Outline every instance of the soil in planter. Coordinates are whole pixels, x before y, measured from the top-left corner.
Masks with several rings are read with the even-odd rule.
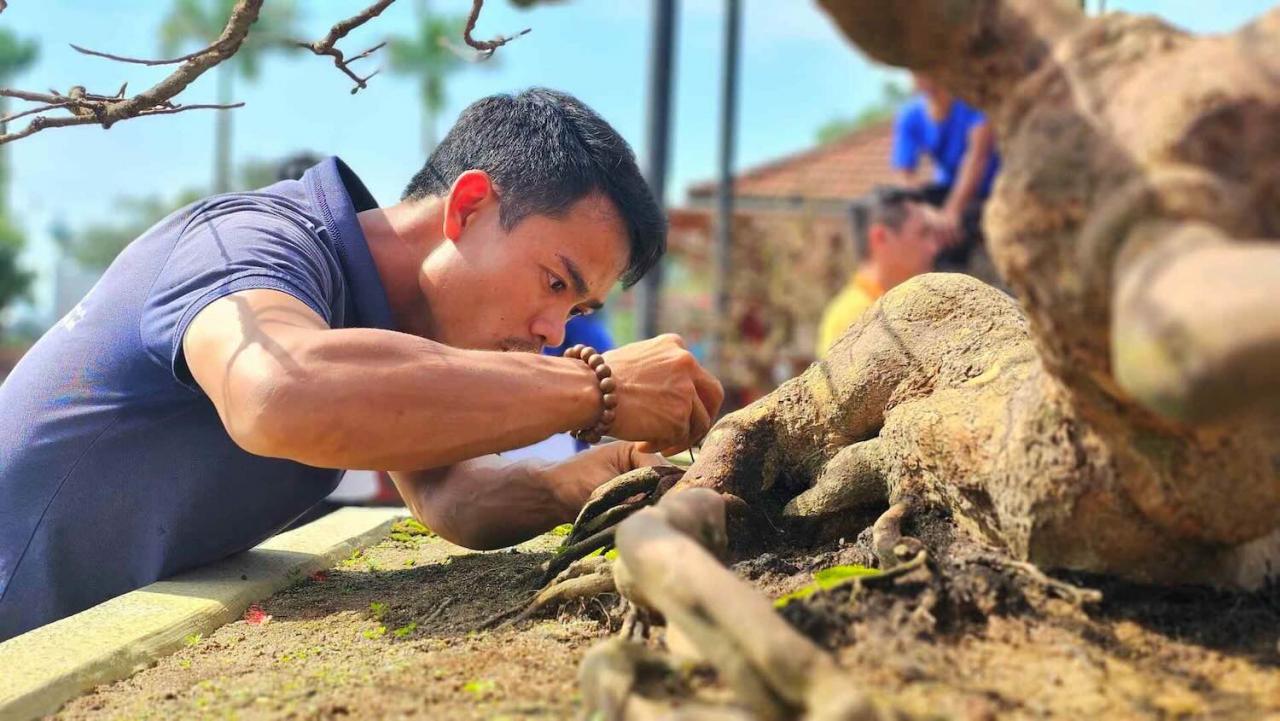
[[[68,704],[56,717],[62,719],[302,718],[567,719],[576,714],[578,661],[591,644],[609,632],[597,607],[557,620],[536,621],[510,630],[476,631],[482,620],[515,604],[537,584],[535,570],[561,538],[548,535],[519,547],[518,552],[471,553],[434,537],[400,532],[322,574],[304,579],[258,606],[270,619],[262,623],[255,611],[203,638],[188,638],[189,646],[130,678],[98,689]]]
[[[533,571],[561,538],[547,535],[512,552],[471,554],[432,537],[397,535],[315,579],[307,579],[261,604],[267,623],[234,622],[135,676],[71,702],[59,719],[290,718],[571,719],[578,714],[577,666],[588,647],[609,633],[603,603],[565,609],[558,619],[534,621],[498,631],[475,631],[483,619],[518,602],[537,583]],[[981,613],[967,609],[956,584],[945,588],[905,577],[890,587],[827,589],[785,606],[782,615],[838,658],[855,684],[881,693],[924,718],[993,719],[1280,719],[1280,593],[1230,594],[1192,588],[1154,588],[1081,577],[1070,579],[1104,592],[1104,601],[1083,614],[1067,604],[1049,601],[1035,610],[1010,604]],[[816,549],[776,551],[738,563],[733,569],[773,598],[807,585],[819,568],[869,562],[865,544],[839,541]]]

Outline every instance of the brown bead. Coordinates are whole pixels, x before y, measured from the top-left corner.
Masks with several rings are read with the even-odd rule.
[[[605,364],[604,357],[598,354],[594,354],[586,358],[586,362],[593,370]]]
[[[613,393],[616,389],[616,381],[612,378],[604,378],[600,380],[599,387],[602,393],[606,394]]]
[[[582,346],[579,355],[584,360],[588,359],[591,355],[596,355],[599,353],[593,347],[589,346]]]
[[[610,368],[607,364],[603,364],[595,369],[598,379],[602,380],[608,378],[613,374]]]
[[[579,352],[583,346],[580,345],[575,345],[566,349],[563,353],[564,357],[575,358],[579,358]]]
[[[618,400],[616,393],[604,393],[602,396],[602,400],[605,410],[617,408]]]
[[[605,426],[606,430],[612,423],[616,417],[616,410],[614,409],[607,408],[601,413],[599,424]]]

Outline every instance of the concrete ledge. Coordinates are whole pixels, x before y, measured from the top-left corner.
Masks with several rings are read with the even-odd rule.
[[[355,550],[381,540],[393,521],[406,515],[405,509],[345,508],[297,529],[272,538],[249,551],[217,563],[146,586],[0,644],[0,719],[7,721],[37,717],[57,711],[67,701],[96,686],[129,676],[182,646],[190,634],[204,634],[240,617],[251,603],[267,597],[306,574],[329,567]]]

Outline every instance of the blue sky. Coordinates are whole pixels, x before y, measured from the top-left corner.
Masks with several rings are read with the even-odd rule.
[[[382,203],[391,203],[421,163],[419,106],[413,80],[387,75],[375,77],[367,90],[351,96],[348,81],[324,58],[300,54],[268,59],[259,82],[238,84],[235,96],[247,104],[235,112],[235,159],[274,158],[302,149],[341,155],[356,169]],[[614,124],[642,157],[650,4],[645,0],[572,0],[520,11],[503,0],[488,0],[477,34],[483,37],[529,27],[533,32],[499,51],[496,64],[468,67],[450,79],[448,107],[439,125],[441,135],[464,105],[483,95],[541,84],[575,93]],[[209,183],[214,114],[195,111],[186,114],[126,121],[106,131],[90,126],[45,131],[9,146],[14,176],[12,202],[33,240],[32,265],[47,267],[47,228],[58,217],[74,228],[92,221],[110,219],[116,199],[123,195],[172,194]],[[884,80],[899,75],[869,63],[838,34],[811,0],[745,0],[738,167],[749,166],[809,146],[819,125],[836,116],[849,116],[877,100]],[[12,0],[0,20],[21,35],[41,41],[41,60],[13,85],[34,91],[82,84],[95,92],[112,92],[125,80],[137,91],[163,77],[167,71],[77,55],[67,42],[125,55],[158,57],[156,31],[169,4],[163,0]],[[715,174],[723,2],[719,0],[676,0],[680,5],[669,197],[679,203],[687,185]],[[1107,9],[1157,13],[1200,33],[1228,30],[1261,13],[1270,3],[1264,0],[1232,0],[1214,5],[1196,0],[1108,0]],[[400,0],[379,17],[340,44],[349,52],[359,51],[390,34],[412,32],[414,1]],[[319,39],[333,22],[368,4],[368,0],[300,0],[306,39]],[[183,102],[212,102],[215,94],[211,72],[180,95]],[[463,13],[470,0],[429,0],[434,12]]]

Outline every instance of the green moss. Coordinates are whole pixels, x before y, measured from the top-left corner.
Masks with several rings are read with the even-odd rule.
[[[817,592],[831,589],[850,582],[855,579],[880,575],[882,571],[859,565],[841,565],[818,570],[813,575],[814,581],[775,600],[774,605],[779,608],[783,607],[792,601],[809,597]]]
[[[406,537],[413,537],[417,536],[430,537],[437,535],[423,524],[415,519],[409,518],[396,521],[390,528],[392,538],[396,538],[397,534],[401,534]]]

